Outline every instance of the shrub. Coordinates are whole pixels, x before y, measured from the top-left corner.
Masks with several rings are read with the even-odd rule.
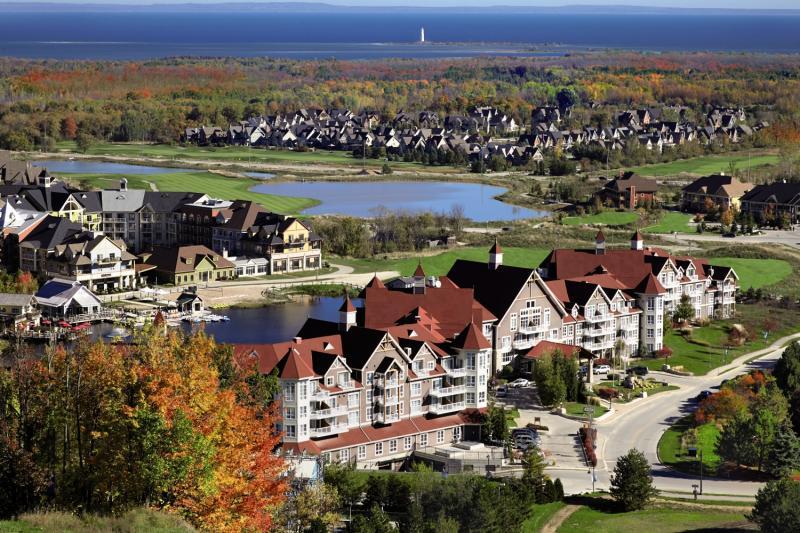
[[[582,426],[579,430],[579,434],[587,459],[591,466],[597,466],[597,459],[595,449],[595,442],[597,433],[597,429],[595,428],[590,429]]]
[[[614,399],[619,397],[619,392],[617,389],[609,387],[603,387],[598,390],[599,396],[604,399],[608,400],[610,399]]]

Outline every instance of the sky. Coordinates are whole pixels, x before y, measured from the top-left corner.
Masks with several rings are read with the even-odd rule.
[[[697,8],[771,9],[800,9],[800,0],[666,0],[653,4],[645,0],[384,0],[384,5],[403,5],[408,6],[423,5],[428,7],[435,6],[465,6],[474,7],[500,5],[548,6],[581,5],[624,5],[670,7]],[[32,0],[50,3],[77,4],[166,4],[189,3],[206,3],[215,4],[226,3],[226,0],[67,0]],[[376,6],[375,0],[305,0],[303,1],[354,6]],[[0,0],[0,3],[31,3],[31,0]],[[295,3],[290,0],[276,0],[282,3]],[[228,1],[239,2],[245,0],[229,0]],[[252,0],[258,3],[269,3]]]

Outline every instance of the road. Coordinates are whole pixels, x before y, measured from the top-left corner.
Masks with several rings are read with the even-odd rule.
[[[614,413],[597,422],[598,436],[596,479],[593,488],[591,471],[585,467],[578,469],[557,466],[548,470],[551,476],[561,478],[566,493],[573,494],[593,490],[609,490],[611,476],[617,459],[633,447],[643,452],[651,464],[655,486],[661,491],[668,494],[690,494],[698,482],[697,477],[675,471],[661,464],[657,454],[658,441],[666,429],[680,418],[692,412],[697,404],[691,400],[701,391],[718,388],[722,381],[753,370],[772,367],[783,351],[782,346],[792,339],[800,339],[800,334],[776,340],[770,347],[744,355],[706,376],[684,377],[658,372],[654,373],[659,379],[680,386],[678,390],[665,392],[628,404],[616,404]],[[751,499],[762,486],[758,483],[705,477],[703,484],[704,494],[722,496],[726,499]]]
[[[795,249],[800,249],[800,232],[796,231],[782,230],[766,230],[762,235],[740,235],[734,238],[725,238],[718,234],[711,233],[699,234],[664,234],[659,236],[680,243],[685,243],[689,241],[714,242],[722,244],[737,245],[760,244],[779,244],[788,246]]]

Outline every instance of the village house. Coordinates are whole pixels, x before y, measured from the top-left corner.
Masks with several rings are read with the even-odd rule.
[[[68,238],[55,246],[51,254],[46,256],[43,273],[47,276],[72,281],[78,281],[94,292],[106,292],[136,288],[136,272],[135,268],[136,256],[127,251],[124,242],[113,240],[102,234],[85,231]]]
[[[55,278],[46,282],[34,295],[37,306],[44,316],[52,318],[66,318],[76,315],[99,313],[103,308],[102,301],[80,282]]]
[[[623,175],[610,181],[601,189],[595,193],[595,198],[598,198],[602,205],[618,208],[631,209],[636,209],[638,206],[657,201],[658,184],[656,180],[642,177],[632,172],[628,172]]]
[[[157,247],[151,252],[146,252],[140,255],[142,262],[153,267],[151,271],[158,283],[168,283],[176,285],[196,284],[203,282],[227,280],[235,278],[235,265],[220,254],[202,245],[192,245],[194,246]]]
[[[33,295],[29,294],[7,293],[0,293],[0,320],[7,326],[11,326],[15,327],[19,324],[31,321],[36,322],[39,315]]]
[[[783,216],[792,224],[800,220],[800,183],[777,182],[770,184],[757,185],[741,197],[741,211],[754,217],[755,221],[760,224],[777,223]]]
[[[733,176],[727,176],[723,173],[699,178],[683,188],[681,192],[681,205],[683,210],[690,211],[704,211],[709,200],[713,205],[726,209],[740,210],[742,196],[753,188],[752,184],[741,182]]]

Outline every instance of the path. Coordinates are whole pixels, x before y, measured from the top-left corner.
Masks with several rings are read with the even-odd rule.
[[[795,334],[777,340],[769,347],[742,355],[728,365],[724,365],[711,375],[692,377],[682,377],[664,373],[654,372],[660,379],[680,386],[679,390],[663,392],[632,404],[618,404],[613,414],[599,422],[598,453],[599,464],[595,472],[597,489],[608,489],[611,483],[609,479],[618,458],[632,448],[640,449],[651,463],[655,486],[666,493],[685,496],[692,493],[692,485],[698,483],[696,476],[676,471],[660,463],[657,451],[658,443],[663,432],[680,418],[694,411],[697,404],[691,400],[701,391],[719,387],[721,381],[752,370],[771,367],[780,356],[784,345],[800,338],[800,334]],[[761,483],[713,478],[704,478],[704,491],[709,499],[733,499],[726,495],[742,497],[752,497],[762,485]],[[593,489],[591,472],[556,469],[550,474],[561,478],[567,494],[573,494]]]
[[[556,533],[563,523],[575,512],[582,506],[578,505],[566,505],[552,516],[550,520],[541,528],[540,533]]]

